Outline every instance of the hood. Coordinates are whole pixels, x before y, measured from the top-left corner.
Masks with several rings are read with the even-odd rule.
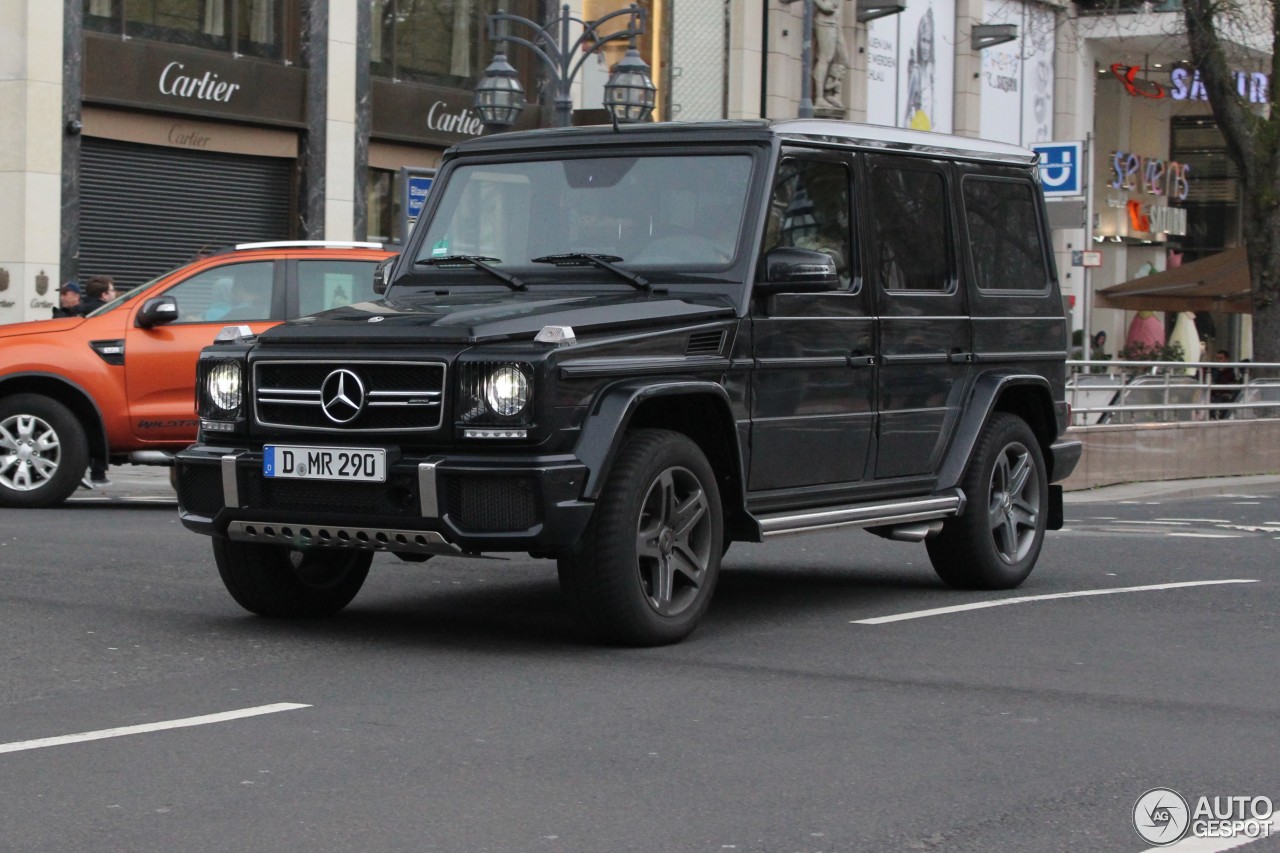
[[[651,292],[495,292],[488,290],[437,295],[422,292],[398,294],[387,300],[360,303],[287,323],[264,332],[258,339],[262,344],[325,343],[413,343],[434,341],[468,343],[497,340],[531,339],[546,325],[572,326],[577,334],[699,320],[732,315],[734,310],[728,299],[714,294],[678,296]]]
[[[14,337],[33,334],[59,332],[75,328],[85,322],[85,317],[71,317],[42,320],[0,325],[0,338]]]

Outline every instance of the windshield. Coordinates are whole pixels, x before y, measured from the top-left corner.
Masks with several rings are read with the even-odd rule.
[[[599,262],[574,263],[570,255],[596,254],[617,265],[720,269],[733,262],[739,248],[753,159],[745,154],[606,157],[562,159],[459,166],[450,173],[443,195],[414,258],[419,270],[434,259],[468,256],[506,267],[544,267],[549,263],[599,270]]]

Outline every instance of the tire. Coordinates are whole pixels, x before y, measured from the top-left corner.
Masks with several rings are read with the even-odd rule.
[[[72,412],[59,401],[37,394],[18,394],[0,400],[0,506],[36,508],[59,505],[77,489],[89,463],[88,443],[85,430]]]
[[[331,615],[343,609],[358,593],[367,577],[373,556],[372,552],[340,550],[304,550],[275,545],[235,542],[222,537],[213,537],[213,550],[219,573],[228,591],[236,602],[251,613],[267,617],[315,617]]]
[[[692,632],[707,609],[718,578],[723,541],[722,509],[714,472],[700,448],[684,434],[662,430],[640,430],[628,436],[609,475],[589,527],[580,542],[558,560],[561,587],[579,617],[601,640],[630,646],[655,646],[679,642]]]
[[[1048,481],[1042,450],[1029,426],[1019,417],[998,411],[992,415],[973,453],[961,484],[968,501],[962,514],[947,521],[939,535],[926,541],[929,558],[939,578],[955,588],[996,590],[1017,588],[1031,572],[1039,555],[1047,525],[1048,501]]]

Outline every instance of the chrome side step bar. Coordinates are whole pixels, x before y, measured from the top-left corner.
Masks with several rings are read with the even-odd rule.
[[[282,545],[300,548],[331,548],[382,551],[401,553],[458,556],[481,556],[467,553],[445,540],[438,532],[430,531],[350,527],[343,526],[247,521],[233,521],[228,525],[227,536],[234,541]]]
[[[766,539],[777,536],[823,531],[843,527],[883,527],[902,525],[954,516],[963,511],[965,498],[958,488],[939,496],[884,502],[872,502],[839,507],[770,514],[757,517],[762,536]]]

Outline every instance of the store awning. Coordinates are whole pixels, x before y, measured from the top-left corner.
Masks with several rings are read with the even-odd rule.
[[[1186,311],[1208,311],[1232,313],[1251,313],[1250,289],[1251,285],[1245,248],[1239,247],[1194,261],[1184,263],[1178,267],[1101,289],[1095,293],[1094,307],[1175,312]]]

